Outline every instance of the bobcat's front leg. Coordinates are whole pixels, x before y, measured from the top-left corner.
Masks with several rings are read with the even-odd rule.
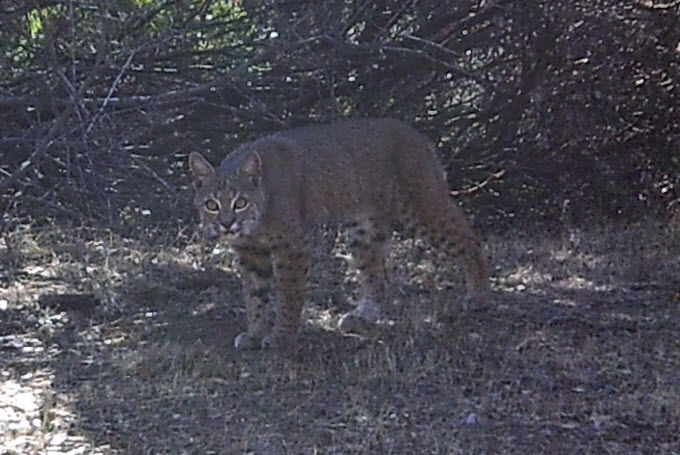
[[[361,274],[363,296],[354,310],[342,316],[339,322],[339,328],[345,332],[363,332],[382,317],[382,308],[386,299],[386,293],[385,284],[386,280],[385,259],[387,252],[389,239],[384,224],[370,220],[366,220],[353,226],[348,226],[347,233],[348,245],[353,252],[355,263]]]
[[[273,330],[262,341],[262,346],[267,348],[292,349],[296,344],[300,326],[300,319],[305,297],[306,283],[306,277],[311,256],[304,246],[304,242],[297,243],[297,249],[289,246],[275,250],[274,255],[274,275],[276,280],[277,296],[275,320]]]
[[[270,304],[271,282],[273,275],[271,256],[271,251],[266,248],[259,248],[249,247],[236,249],[239,259],[239,266],[245,298],[248,328],[246,332],[239,334],[235,339],[234,344],[237,349],[257,349],[261,347],[262,339],[270,333],[273,323],[273,311]]]

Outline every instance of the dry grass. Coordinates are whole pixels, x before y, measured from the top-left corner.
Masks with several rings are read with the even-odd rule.
[[[271,352],[235,352],[231,340],[245,326],[241,294],[228,254],[206,253],[201,245],[130,241],[102,231],[16,229],[0,241],[0,454],[185,454],[518,453],[680,453],[680,233],[649,222],[624,229],[575,230],[558,237],[509,235],[487,241],[494,266],[495,308],[462,315],[459,300],[463,285],[457,269],[437,261],[432,253],[410,241],[398,242],[391,257],[393,305],[388,319],[366,337],[344,336],[333,328],[347,303],[340,295],[353,295],[354,271],[347,267],[340,247],[335,258],[315,266],[300,353],[286,358]]]

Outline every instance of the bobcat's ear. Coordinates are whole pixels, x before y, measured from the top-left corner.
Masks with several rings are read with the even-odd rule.
[[[206,182],[215,176],[215,169],[199,152],[191,152],[189,156],[189,166],[194,178],[194,186],[199,187]]]
[[[251,178],[255,181],[259,180],[260,173],[262,165],[262,161],[260,155],[255,151],[251,151],[246,156],[240,169],[243,173]]]

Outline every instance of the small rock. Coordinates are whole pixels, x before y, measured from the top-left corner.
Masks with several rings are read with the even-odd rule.
[[[462,418],[461,424],[465,425],[466,426],[475,426],[479,424],[479,418],[476,413],[472,412],[467,415],[463,420]]]

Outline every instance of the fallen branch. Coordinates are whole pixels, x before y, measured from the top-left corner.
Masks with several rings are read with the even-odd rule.
[[[666,10],[671,9],[677,6],[680,6],[680,0],[676,0],[668,3],[655,3],[650,0],[640,0],[635,3],[638,7],[650,10]]]
[[[489,183],[494,180],[501,179],[506,172],[506,170],[502,170],[488,176],[486,179],[481,182],[476,184],[471,187],[465,189],[459,190],[453,190],[449,193],[454,196],[467,195],[475,192],[483,188]]]

